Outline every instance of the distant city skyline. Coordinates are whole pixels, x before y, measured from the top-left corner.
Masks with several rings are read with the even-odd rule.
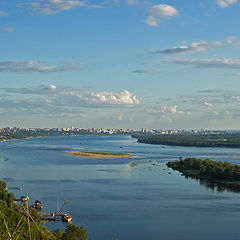
[[[239,129],[240,113],[240,45],[239,20],[240,0],[214,0],[186,1],[168,0],[164,1],[154,0],[94,0],[90,1],[72,0],[22,0],[12,1],[0,0],[0,37],[1,41],[0,76],[0,111],[1,117],[0,128],[8,126],[48,128],[73,126],[85,128],[178,129]]]

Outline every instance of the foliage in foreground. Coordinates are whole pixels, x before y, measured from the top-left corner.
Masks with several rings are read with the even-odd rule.
[[[68,225],[64,234],[59,229],[55,233],[42,226],[42,217],[39,212],[32,208],[23,207],[15,204],[14,199],[14,195],[7,192],[7,187],[6,182],[0,181],[0,239],[8,240],[6,239],[16,240],[14,239],[23,240],[29,239],[42,240],[87,240],[87,235],[86,231],[83,226],[79,227],[73,224]]]

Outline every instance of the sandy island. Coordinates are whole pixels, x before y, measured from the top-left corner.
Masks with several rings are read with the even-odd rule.
[[[66,153],[74,156],[78,156],[90,158],[127,158],[132,156],[132,154],[122,153],[116,153],[100,152],[93,152],[77,151],[63,151]]]

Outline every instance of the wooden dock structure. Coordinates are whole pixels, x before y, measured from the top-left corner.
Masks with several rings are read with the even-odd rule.
[[[58,221],[71,222],[72,218],[71,217],[68,213],[64,213],[56,212],[55,213],[51,213],[45,214],[43,215],[43,219],[47,221]]]

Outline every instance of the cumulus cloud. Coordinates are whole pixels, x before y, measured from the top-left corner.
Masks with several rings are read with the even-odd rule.
[[[100,6],[93,5],[89,5],[84,2],[86,1],[72,0],[46,0],[44,1],[32,1],[18,4],[18,7],[23,8],[27,10],[32,13],[47,14],[45,15],[55,14],[64,11],[72,9],[76,7],[98,8],[100,8]]]
[[[0,27],[0,31],[11,32],[13,32],[15,29],[11,27]]]
[[[190,114],[189,112],[185,112],[181,110],[178,110],[178,106],[176,105],[172,105],[174,106],[161,106],[149,108],[146,109],[147,114],[148,113],[155,114],[159,114],[164,116],[165,115],[169,115],[174,116],[186,114],[188,115]]]
[[[59,106],[84,107],[117,107],[115,106],[124,107],[133,107],[139,104],[139,101],[134,94],[126,90],[121,91],[117,92],[87,92],[80,89],[74,89],[70,87],[58,87],[54,85],[44,86],[45,85],[34,88],[30,87],[26,88],[4,88],[5,92],[10,93],[26,94],[37,95],[42,95],[46,100],[45,96],[47,96],[47,104],[55,105]]]
[[[6,11],[0,10],[0,17],[4,17],[8,16],[8,13]]]
[[[230,6],[238,2],[238,0],[217,0],[217,5],[222,8],[225,8]]]
[[[146,112],[147,111],[149,113],[154,113],[158,114],[159,113],[168,114],[175,115],[179,114],[183,114],[183,111],[181,110],[177,110],[177,105],[172,105],[174,106],[160,106],[160,108],[147,108]]]
[[[207,50],[207,49],[215,47],[219,47],[223,45],[221,42],[211,42],[202,41],[198,42],[194,42],[190,45],[187,46],[185,45],[177,47],[174,47],[163,50],[155,50],[151,52],[155,54],[161,53],[159,54],[177,55],[189,53],[193,53]]]
[[[147,108],[146,111],[147,113],[155,115],[160,117],[161,118],[165,119],[169,122],[172,122],[174,118],[176,118],[180,116],[189,116],[190,114],[190,112],[184,112],[183,110],[179,110],[177,105],[172,105],[174,106],[156,106],[151,108]]]
[[[178,10],[172,6],[165,4],[157,4],[159,5],[150,6],[152,7],[148,8],[147,15],[146,24],[150,26],[156,27],[159,26],[160,23],[162,19],[172,18],[178,14]]]
[[[184,65],[188,65],[192,66],[196,68],[225,68],[236,69],[240,68],[240,60],[238,59],[166,59],[165,62],[168,63],[179,64]]]
[[[84,93],[83,95],[78,93],[71,92],[70,95],[80,99],[81,100],[85,101],[86,103],[96,105],[94,104],[111,105],[127,106],[130,107],[139,104],[139,99],[138,101],[135,95],[134,95],[130,92],[126,90],[118,92],[98,92]]]
[[[81,64],[79,63],[69,63],[58,66],[48,65],[43,65],[36,61],[8,61],[4,62],[0,62],[0,72],[17,73],[33,73],[37,72],[42,73],[60,72],[67,71],[78,70],[81,66]]]

